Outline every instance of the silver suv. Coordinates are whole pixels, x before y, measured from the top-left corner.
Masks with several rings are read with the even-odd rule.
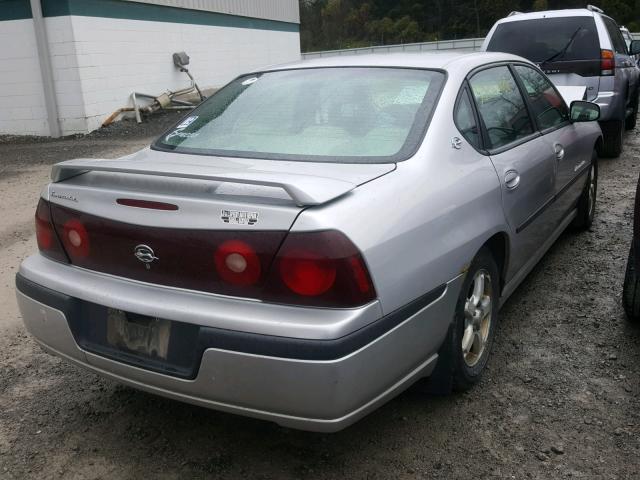
[[[625,27],[621,25],[620,30],[622,35],[627,46],[628,51],[631,52],[631,47],[634,40],[632,35],[630,31]],[[635,54],[637,55],[633,55],[633,57],[640,68],[640,54]]]
[[[482,50],[512,53],[526,58],[538,64],[556,85],[586,85],[586,100],[597,103],[601,110],[600,125],[605,138],[600,152],[601,156],[618,157],[622,150],[622,135],[625,128],[629,130],[635,128],[640,87],[640,71],[636,66],[633,55],[640,53],[640,42],[634,41],[628,47],[617,24],[600,9],[590,5],[584,9],[555,10],[527,13],[513,12],[507,17],[496,22],[483,43]]]

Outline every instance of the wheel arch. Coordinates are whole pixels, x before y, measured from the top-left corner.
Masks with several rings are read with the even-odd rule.
[[[601,152],[603,147],[603,136],[602,134],[597,137],[597,138],[594,145],[594,150],[597,152],[598,156],[601,156]]]
[[[501,294],[504,286],[506,277],[510,247],[509,238],[507,232],[501,231],[494,234],[488,239],[484,243],[482,247],[486,247],[493,257],[497,265],[500,278],[500,289],[499,293]]]

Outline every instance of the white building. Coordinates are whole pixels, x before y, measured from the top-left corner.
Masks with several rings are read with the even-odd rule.
[[[300,59],[298,0],[1,0],[0,5],[0,134],[55,136],[89,132],[96,129],[117,109],[131,105],[130,93],[139,91],[155,94],[188,86],[188,77],[173,66],[171,53],[185,51],[191,57],[190,70],[202,88],[222,86],[237,75],[250,69]]]

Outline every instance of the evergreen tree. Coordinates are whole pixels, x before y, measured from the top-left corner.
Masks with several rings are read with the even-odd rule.
[[[577,8],[586,6],[587,0],[300,0],[302,51],[311,51],[402,43],[408,43],[484,36],[496,20],[507,15],[512,11],[536,11],[548,9]],[[620,25],[624,25],[632,31],[640,31],[640,0],[599,0],[598,5]]]

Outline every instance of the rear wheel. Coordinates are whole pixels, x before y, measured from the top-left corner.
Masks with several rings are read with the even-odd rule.
[[[572,224],[573,227],[579,229],[586,229],[590,228],[593,222],[596,206],[597,188],[598,174],[597,155],[595,151],[593,151],[591,165],[586,183],[577,205],[577,214]]]
[[[614,158],[619,156],[622,152],[624,123],[622,120],[615,120],[611,121],[600,123],[603,135],[603,143],[601,153],[602,157]]]
[[[640,322],[640,279],[636,270],[636,264],[634,248],[632,243],[629,254],[626,269],[623,287],[623,305],[627,318],[634,323]]]
[[[469,389],[479,382],[488,360],[494,337],[497,320],[499,293],[499,275],[496,263],[488,249],[483,247],[476,256],[467,272],[457,304],[453,323],[450,327],[446,338],[439,352],[439,358],[435,369],[427,384],[427,389],[430,393],[445,394],[452,390],[464,391]]]

